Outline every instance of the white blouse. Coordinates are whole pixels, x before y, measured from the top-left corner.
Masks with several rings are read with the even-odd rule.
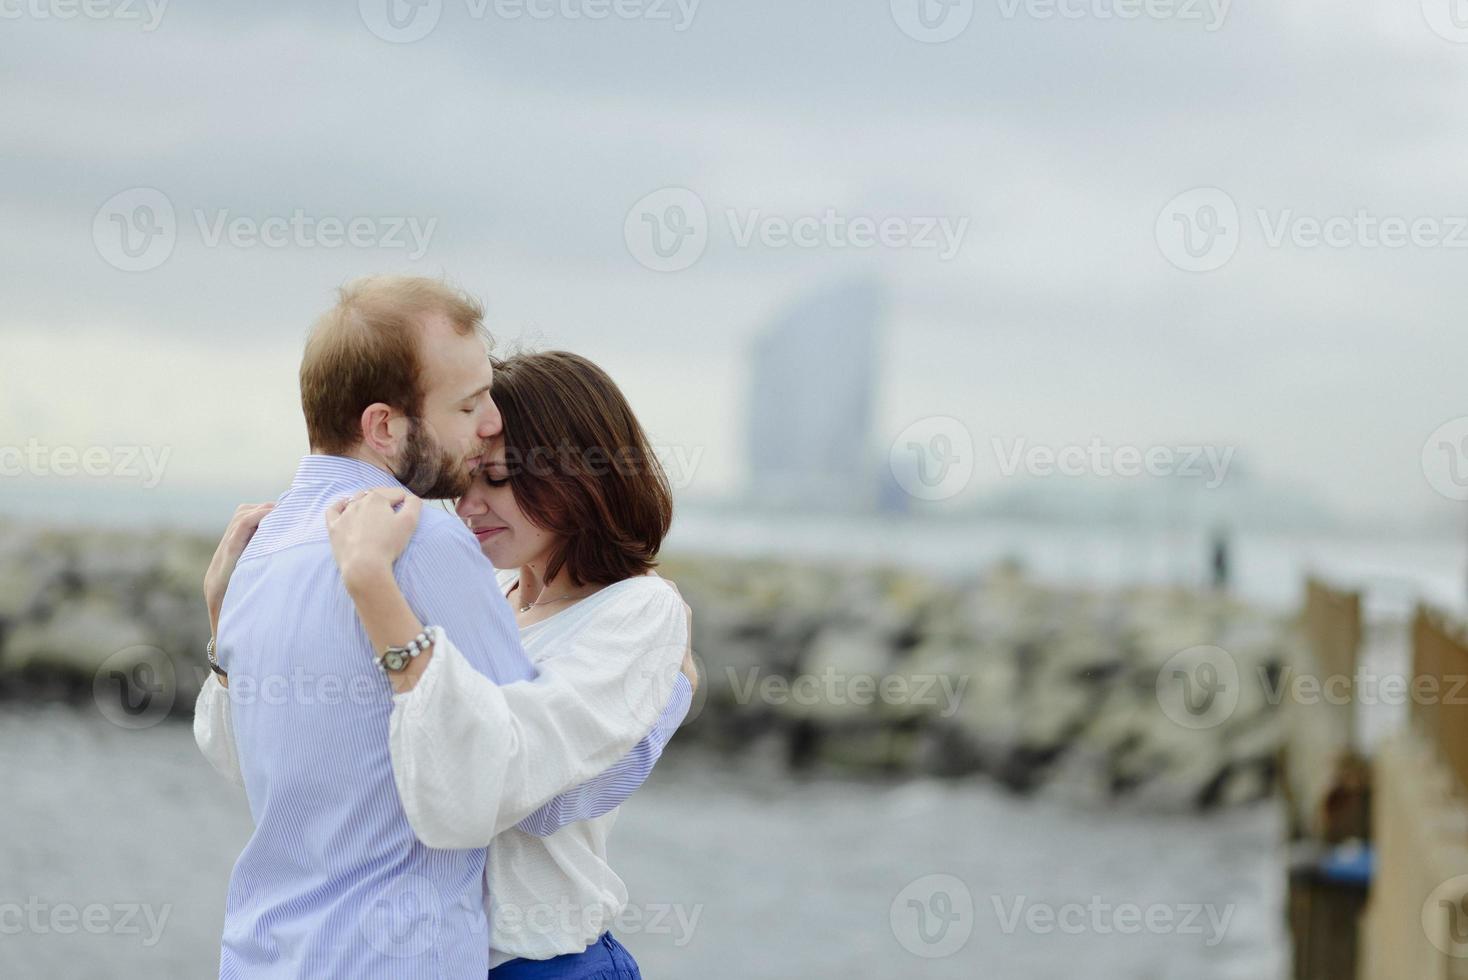
[[[422,843],[439,848],[489,847],[485,871],[485,905],[490,925],[491,967],[516,957],[540,959],[583,950],[594,943],[626,906],[627,888],[606,861],[606,841],[618,810],[570,824],[544,838],[515,827],[554,797],[601,774],[647,736],[672,698],[689,699],[689,688],[680,671],[688,640],[685,606],[674,587],[657,576],[637,576],[608,586],[561,612],[521,630],[522,645],[539,672],[535,681],[498,685],[471,667],[442,631],[435,631],[433,656],[413,690],[395,696],[388,735],[395,781],[408,820]],[[230,722],[228,691],[211,674],[196,702],[194,733],[202,753],[218,772],[243,785]],[[502,591],[515,581],[515,571],[499,574]]]

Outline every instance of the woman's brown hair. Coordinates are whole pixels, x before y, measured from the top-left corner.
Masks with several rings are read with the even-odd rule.
[[[579,355],[561,351],[516,354],[494,362],[492,396],[502,415],[507,478],[518,505],[532,523],[560,539],[542,576],[548,582],[564,566],[573,585],[611,583],[650,571],[672,520],[672,497],[666,474],[650,446],[645,433],[616,384],[601,368]]]

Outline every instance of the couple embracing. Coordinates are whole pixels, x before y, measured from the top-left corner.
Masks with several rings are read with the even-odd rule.
[[[195,737],[212,767],[244,787],[255,828],[230,877],[220,960],[220,978],[637,978],[638,966],[607,929],[627,903],[627,889],[607,861],[607,839],[621,803],[643,783],[690,706],[697,679],[690,655],[691,614],[675,587],[652,570],[672,517],[669,485],[636,418],[611,378],[584,358],[559,351],[491,359],[478,303],[441,281],[410,277],[372,277],[349,284],[309,335],[299,375],[310,446],[289,488],[273,503],[239,508],[206,574],[212,673],[196,705]]]

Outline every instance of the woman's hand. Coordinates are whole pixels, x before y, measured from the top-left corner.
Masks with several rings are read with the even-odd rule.
[[[692,692],[696,694],[699,682],[699,677],[692,649],[693,625],[693,615],[692,610],[685,600],[684,604],[687,627],[688,643],[680,669],[684,676],[688,678]],[[664,579],[671,586],[681,599],[681,592],[673,581]],[[656,574],[654,571],[647,574]]]
[[[417,526],[423,501],[402,488],[376,488],[339,501],[328,508],[325,515],[332,552],[348,590],[381,578],[384,574],[390,577],[393,564],[406,548]]]
[[[217,636],[220,611],[230,578],[239,558],[264,517],[274,508],[275,503],[243,504],[238,507],[225,532],[212,558],[204,577],[204,594],[210,620],[211,635]]]
[[[699,683],[699,676],[692,649],[692,609],[685,602],[685,608],[688,627],[689,645],[685,652],[684,658],[681,665],[681,671],[689,680],[692,692],[696,694]]]
[[[325,515],[332,550],[345,585],[374,648],[379,651],[408,642],[425,628],[408,605],[393,576],[392,565],[407,547],[420,518],[422,500],[401,488],[381,488],[360,492],[327,508]],[[405,670],[386,673],[395,694],[412,691],[432,657],[432,647],[412,659]]]

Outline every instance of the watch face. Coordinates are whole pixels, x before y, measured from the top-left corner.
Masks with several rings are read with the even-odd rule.
[[[403,669],[407,664],[409,658],[406,652],[393,650],[384,655],[384,664],[389,670],[398,671]]]

